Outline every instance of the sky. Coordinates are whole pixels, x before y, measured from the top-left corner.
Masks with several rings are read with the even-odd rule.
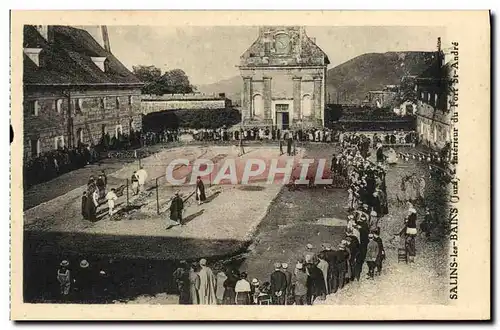
[[[130,69],[135,65],[154,65],[162,69],[162,71],[180,68],[186,72],[192,84],[201,85],[213,83],[239,75],[238,67],[239,58],[258,36],[258,26],[198,26],[194,27],[154,26],[108,26],[108,31],[112,53],[126,66]],[[398,27],[364,26],[362,27],[306,27],[307,36],[316,37],[316,43],[328,56],[331,63],[328,68],[332,68],[359,55],[375,52],[381,53],[391,51],[435,51],[438,37],[444,38],[445,29],[440,27]],[[92,33],[92,26],[87,29]]]

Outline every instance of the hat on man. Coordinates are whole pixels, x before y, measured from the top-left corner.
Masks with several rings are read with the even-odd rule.
[[[80,263],[80,267],[83,268],[87,268],[89,265],[88,261],[84,259],[84,261],[83,259]]]
[[[206,266],[207,262],[207,260],[205,259],[201,259],[199,262],[200,265],[202,266]]]
[[[60,266],[66,267],[69,266],[69,262],[67,260],[63,260],[62,262],[61,260]]]
[[[372,234],[371,232],[368,236],[368,238],[374,238],[373,232]]]
[[[251,285],[258,286],[260,284],[258,279],[254,278],[251,283],[253,284]]]
[[[278,262],[277,261],[274,265],[275,269],[280,269],[282,266],[282,264]]]
[[[288,264],[286,263],[282,263],[281,266],[283,269],[287,269],[288,268]]]
[[[309,243],[306,245],[307,249],[312,249],[313,247],[313,245]]]

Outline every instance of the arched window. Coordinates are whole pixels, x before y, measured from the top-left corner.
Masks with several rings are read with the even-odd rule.
[[[54,138],[55,146],[55,148],[56,150],[64,148],[64,136],[58,136]]]
[[[115,137],[118,138],[123,134],[122,131],[122,125],[116,125],[115,130]]]
[[[253,98],[252,112],[253,116],[262,116],[264,111],[263,106],[263,99],[261,95],[260,94],[256,94]]]
[[[311,107],[312,109],[311,100],[311,96],[308,94],[307,94],[303,96],[302,101],[302,117],[307,117],[311,115]]]
[[[63,101],[62,99],[58,99],[56,102],[56,109],[57,113],[61,113],[62,111],[62,105]]]

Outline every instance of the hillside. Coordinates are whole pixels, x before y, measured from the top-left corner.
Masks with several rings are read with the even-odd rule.
[[[239,104],[241,101],[241,91],[243,84],[241,76],[236,76],[231,78],[227,79],[211,84],[205,85],[201,85],[197,86],[197,91],[201,93],[210,94],[217,93],[215,94],[221,93],[225,93],[227,98],[231,99],[233,102],[233,104]]]
[[[337,91],[340,90],[341,94],[340,98],[341,102],[353,102],[357,103],[363,101],[370,90],[378,90],[387,85],[399,84],[401,78],[405,75],[417,75],[421,73],[430,66],[434,59],[435,53],[431,52],[388,52],[386,53],[369,53],[358,56],[327,71],[327,98],[329,98],[331,103],[335,103],[337,99]],[[239,104],[242,85],[241,77],[237,76],[208,85],[202,85],[198,86],[198,91],[202,93],[220,93],[224,92],[228,98]]]
[[[363,101],[370,90],[380,90],[386,85],[390,85],[399,84],[402,77],[406,75],[417,75],[421,73],[431,65],[434,60],[435,52],[388,52],[386,53],[368,53],[354,58],[327,71],[327,98],[329,93],[330,103],[336,103],[337,99],[337,91],[340,91],[340,101],[357,103]]]

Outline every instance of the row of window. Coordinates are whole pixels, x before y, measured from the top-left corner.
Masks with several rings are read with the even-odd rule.
[[[34,116],[38,116],[40,111],[40,106],[39,101],[35,100],[31,100],[26,102],[28,113]],[[76,98],[78,99],[73,99],[74,109],[80,113],[83,109],[83,98]],[[57,113],[61,113],[62,109],[63,99],[53,100],[53,108],[56,108]],[[100,108],[105,109],[107,105],[107,100],[111,97],[105,97],[100,99]],[[114,97],[115,106],[116,110],[120,108],[121,102],[119,97]],[[129,95],[128,98],[128,104],[129,106],[133,104],[133,96]]]
[[[40,139],[30,139],[31,155],[32,157],[36,157],[40,155],[41,151],[41,144]],[[54,151],[65,147],[65,139],[63,135],[57,136],[53,138],[54,142],[53,147],[54,145]],[[123,125],[115,125],[114,135],[116,138],[123,133]],[[81,127],[77,131],[77,142],[84,142],[84,131]],[[106,130],[103,124],[103,134],[106,134]]]
[[[436,93],[426,92],[422,91],[420,94],[420,99],[421,101],[429,103],[431,105],[436,106],[438,102],[438,94]]]

